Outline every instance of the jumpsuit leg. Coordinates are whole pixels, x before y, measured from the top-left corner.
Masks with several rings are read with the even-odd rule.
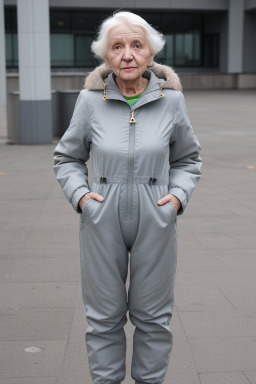
[[[159,384],[163,382],[169,363],[173,340],[172,333],[169,326],[174,303],[174,282],[177,263],[177,216],[175,208],[169,203],[159,207],[156,202],[161,196],[152,197],[152,194],[141,191],[139,195],[139,225],[137,235],[131,249],[130,262],[130,283],[128,295],[129,319],[135,327],[133,338],[133,352],[131,370],[131,375],[136,384]]]
[[[123,328],[127,321],[126,313],[128,309],[127,302],[127,292],[125,286],[128,268],[128,252],[121,233],[118,217],[118,201],[116,197],[117,191],[112,190],[112,194],[110,189],[107,194],[103,203],[90,198],[84,205],[80,220],[80,254],[82,293],[88,324],[85,337],[88,355],[89,366],[93,384],[119,384],[124,380],[126,372],[125,360],[126,356],[126,336]]]

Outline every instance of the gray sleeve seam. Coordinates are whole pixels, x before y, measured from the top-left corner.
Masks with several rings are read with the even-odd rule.
[[[74,195],[77,191],[78,190],[84,187],[87,188],[88,188],[88,186],[84,184],[85,185],[82,185],[76,188],[73,192],[70,198],[69,199],[69,200],[71,203]]]
[[[179,91],[179,95],[177,99],[174,111],[174,115],[173,120],[175,126],[175,119],[178,106],[178,105],[180,101],[181,95],[181,91]]]
[[[175,142],[175,135],[176,137],[175,128],[175,119],[178,103],[179,105],[179,101],[181,96],[181,91],[177,91],[179,92],[179,96],[178,96],[175,104],[173,117],[171,122],[173,122],[173,124],[174,128],[170,138],[170,143],[171,141]]]
[[[174,185],[176,186],[170,186],[169,190],[170,189],[177,188],[182,190],[186,196],[188,202],[189,197],[187,192],[182,188],[180,186]]]
[[[92,140],[92,136],[91,121],[91,111],[88,104],[83,92],[82,91],[82,95],[85,102],[86,108],[87,108],[90,120],[89,123],[90,139],[91,140]],[[87,152],[90,153],[90,151]]]

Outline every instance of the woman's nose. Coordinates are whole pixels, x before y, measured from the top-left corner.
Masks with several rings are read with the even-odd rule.
[[[133,59],[132,50],[130,47],[125,47],[124,53],[123,56],[123,60],[127,61],[131,61]]]

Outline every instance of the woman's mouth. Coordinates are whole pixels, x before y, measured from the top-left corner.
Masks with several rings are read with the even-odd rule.
[[[125,67],[121,69],[126,72],[131,72],[137,68],[135,67]]]

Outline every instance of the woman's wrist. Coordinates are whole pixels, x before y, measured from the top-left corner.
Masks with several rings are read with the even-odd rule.
[[[180,208],[181,207],[181,203],[179,199],[174,195],[170,194],[170,201],[176,209],[177,213]]]
[[[79,201],[79,203],[78,203],[81,210],[82,210],[84,204],[86,200],[88,200],[85,196],[89,193],[91,192],[87,192],[87,193],[83,195]]]

